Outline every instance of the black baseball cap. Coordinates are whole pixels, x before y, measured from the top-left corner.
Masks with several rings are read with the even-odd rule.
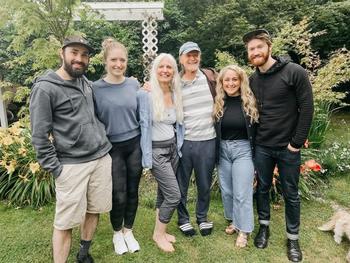
[[[243,39],[242,37],[244,43],[246,44],[247,43],[251,40],[258,35],[263,34],[267,34],[270,39],[271,37],[269,33],[266,29],[257,29],[252,31],[251,31],[243,35]]]
[[[64,39],[62,48],[64,48],[70,45],[77,44],[81,45],[87,48],[90,54],[91,53],[95,50],[90,46],[90,45],[88,41],[84,38],[82,36],[74,35],[73,36],[69,36]]]

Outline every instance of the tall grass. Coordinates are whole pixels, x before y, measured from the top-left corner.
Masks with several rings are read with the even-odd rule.
[[[320,148],[321,146],[325,141],[331,118],[332,112],[332,108],[331,110],[332,105],[331,103],[323,102],[319,103],[315,103],[314,117],[312,123],[309,133],[308,139],[312,148]]]

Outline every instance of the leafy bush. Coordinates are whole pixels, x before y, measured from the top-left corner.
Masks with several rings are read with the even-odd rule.
[[[307,200],[320,196],[323,188],[327,186],[328,177],[336,175],[345,174],[350,172],[350,147],[349,149],[350,142],[343,143],[337,142],[333,142],[330,146],[325,149],[304,149],[302,153],[302,158],[304,161],[300,168],[300,172],[299,189],[301,197]],[[282,192],[279,179],[279,174],[276,167],[274,174],[272,193],[271,193],[273,201],[277,202],[282,198],[281,194]],[[318,159],[318,162],[314,161]]]
[[[318,151],[317,154],[327,170],[330,175],[336,175],[348,173],[350,172],[350,151],[349,144],[350,146],[350,141],[346,142],[348,143],[334,142],[331,145],[325,149],[321,151]]]
[[[31,143],[31,137],[28,122],[21,121],[14,123],[9,129],[0,129],[0,199],[6,199],[11,205],[22,206],[28,205],[37,208],[53,200],[55,194],[54,187],[54,180],[51,174],[43,170],[37,162],[35,153]]]

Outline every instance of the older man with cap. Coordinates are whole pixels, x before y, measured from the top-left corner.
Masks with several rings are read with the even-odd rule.
[[[200,69],[201,52],[199,46],[193,42],[186,42],[180,47],[179,54],[179,59],[182,69],[181,75],[182,81],[182,94],[185,132],[184,141],[181,151],[183,155],[181,159],[177,172],[177,178],[181,194],[181,199],[178,208],[178,224],[182,233],[187,236],[193,236],[196,232],[190,222],[189,212],[186,207],[188,190],[191,174],[194,169],[197,188],[197,197],[196,214],[197,222],[201,235],[205,236],[211,234],[213,223],[208,221],[207,215],[210,201],[210,188],[212,180],[212,175],[215,164],[216,143],[215,142],[216,135],[212,116],[215,93],[215,72],[209,69]]]
[[[287,253],[289,261],[298,262],[302,260],[302,253],[299,245],[300,203],[298,188],[301,161],[300,150],[307,138],[313,115],[313,101],[312,88],[306,71],[300,66],[282,58],[271,55],[272,46],[271,37],[265,29],[258,29],[244,35],[243,40],[246,46],[250,63],[256,67],[256,71],[250,78],[250,85],[257,99],[260,118],[257,129],[256,139],[255,162],[258,182],[256,195],[257,201],[257,209],[260,227],[259,231],[255,238],[254,243],[257,248],[265,248],[268,244],[269,235],[270,213],[269,192],[271,188],[273,176],[273,171],[276,165],[279,171],[279,177],[285,202],[286,231],[287,239]]]
[[[103,126],[95,116],[92,92],[90,84],[84,75],[88,67],[90,53],[93,49],[85,39],[79,36],[72,36],[65,39],[60,54],[62,65],[57,71],[49,70],[35,81],[30,98],[30,113],[32,133],[32,142],[37,154],[37,158],[42,167],[52,173],[55,179],[56,201],[56,210],[54,222],[53,241],[53,258],[55,263],[67,261],[71,245],[72,229],[77,226],[81,226],[81,234],[80,249],[77,255],[77,262],[94,262],[89,252],[91,241],[97,225],[100,213],[111,211],[112,206],[111,199],[112,192],[111,169],[111,158],[108,153],[111,148]]]

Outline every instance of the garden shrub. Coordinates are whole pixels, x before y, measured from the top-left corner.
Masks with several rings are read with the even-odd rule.
[[[6,199],[10,205],[23,206],[28,205],[37,208],[53,200],[55,195],[54,186],[54,178],[50,173],[42,169],[36,159],[36,155],[31,143],[31,136],[29,127],[29,123],[22,120],[13,124],[7,129],[0,129],[0,199]]]

